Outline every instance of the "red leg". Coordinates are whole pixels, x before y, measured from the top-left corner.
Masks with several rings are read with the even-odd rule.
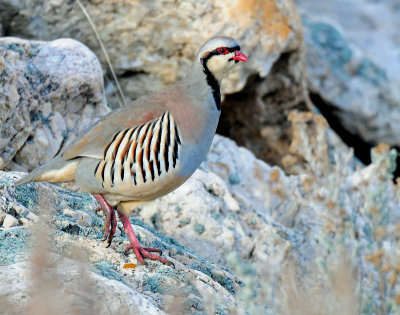
[[[108,239],[107,240],[107,244],[108,243],[107,247],[109,247],[114,236],[116,230],[117,222],[115,211],[108,203],[101,194],[93,194],[93,197],[98,201],[103,212],[106,217],[104,229],[105,229],[104,240]]]
[[[159,261],[165,264],[171,266],[175,266],[171,262],[159,256],[149,253],[152,252],[157,252],[162,254],[162,250],[155,248],[145,248],[141,247],[137,239],[130,223],[129,218],[119,211],[118,212],[119,218],[123,225],[125,231],[129,239],[131,244],[125,249],[125,254],[131,249],[133,250],[139,262],[145,264],[144,258],[148,258],[150,259]]]

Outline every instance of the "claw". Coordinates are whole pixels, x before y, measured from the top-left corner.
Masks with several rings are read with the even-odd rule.
[[[130,245],[125,248],[125,255],[127,255],[128,251],[132,249],[136,255],[137,259],[140,263],[145,264],[144,258],[147,258],[153,260],[159,261],[169,266],[176,267],[171,262],[157,255],[153,254],[149,252],[156,252],[162,255],[162,250],[155,248],[145,248],[141,247],[134,233],[130,222],[127,216],[122,213],[118,211],[119,216],[122,223],[125,231],[130,240]]]
[[[150,248],[146,247],[142,249],[146,250],[144,251],[152,252],[156,252],[160,254],[161,256],[162,254],[163,253],[161,249],[155,248]]]

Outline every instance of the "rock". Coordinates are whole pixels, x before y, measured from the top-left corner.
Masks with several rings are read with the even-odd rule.
[[[35,214],[33,212],[29,212],[25,217],[27,219],[36,223],[39,221],[39,217]]]
[[[125,284],[116,280],[109,279],[94,272],[89,268],[82,270],[82,266],[74,260],[57,258],[56,263],[42,271],[52,275],[51,281],[43,275],[36,275],[35,279],[31,279],[30,275],[32,268],[28,263],[22,262],[0,267],[0,276],[3,281],[0,291],[0,296],[9,296],[4,302],[5,309],[12,310],[16,313],[24,313],[29,302],[31,312],[38,314],[44,311],[64,314],[69,313],[115,314],[122,312],[128,314],[165,314],[147,298]],[[42,290],[41,299],[31,300],[32,293],[31,289],[32,283],[34,288]],[[67,290],[74,293],[66,297],[61,290]]]
[[[218,132],[233,139],[239,144],[251,149],[258,157],[275,165],[281,165],[281,158],[288,153],[291,136],[288,132],[290,125],[286,117],[290,109],[306,110],[307,106],[304,71],[304,56],[301,32],[301,23],[292,0],[269,0],[258,2],[253,0],[195,1],[180,0],[167,4],[159,2],[151,3],[147,1],[98,1],[94,3],[87,1],[83,3],[93,20],[109,54],[128,102],[140,96],[172,85],[186,74],[200,45],[211,36],[224,34],[236,38],[251,61],[235,68],[224,81],[222,94],[225,95],[221,120]],[[50,1],[41,0],[18,2],[8,0],[3,2],[0,19],[11,35],[43,40],[49,40],[59,36],[72,37],[88,45],[100,59],[105,70],[107,67],[104,56],[89,23],[76,2]],[[110,83],[106,89],[108,93],[107,99],[114,107],[118,106],[113,88]]]
[[[28,215],[29,211],[27,208],[19,204],[10,204],[10,210],[15,212],[15,214],[21,217],[26,217]]]
[[[19,220],[19,222],[24,226],[29,227],[34,226],[34,222],[33,222],[30,220],[24,217]]]
[[[246,309],[250,314],[261,313],[267,306],[276,313],[294,313],[291,301],[312,299],[326,303],[311,305],[299,303],[298,308],[302,314],[311,309],[332,308],[336,314],[349,313],[351,309],[388,310],[397,303],[395,293],[400,289],[400,285],[396,280],[396,252],[400,218],[400,195],[392,177],[397,153],[386,145],[377,146],[372,153],[372,164],[366,168],[354,158],[352,151],[342,144],[328,127],[326,120],[321,115],[292,111],[289,116],[292,125],[293,141],[289,149],[292,155],[305,161],[305,166],[295,175],[287,176],[279,167],[272,167],[257,158],[248,150],[221,136],[216,136],[209,155],[198,171],[183,186],[166,196],[143,205],[134,211],[131,223],[142,245],[163,248],[163,255],[175,264],[175,269],[150,261],[147,267],[138,265],[133,254],[126,256],[122,253],[128,242],[125,233],[118,235],[108,249],[101,243],[103,218],[95,212],[97,205],[90,195],[66,191],[54,185],[43,183],[28,184],[17,188],[12,185],[22,174],[14,172],[0,172],[0,208],[7,213],[10,203],[21,204],[40,217],[52,239],[52,252],[64,257],[70,257],[73,247],[77,247],[87,252],[88,262],[100,275],[124,285],[124,292],[138,292],[130,304],[144,299],[159,309],[168,313],[200,312],[211,313]],[[31,230],[24,227],[0,230],[0,264],[14,266],[18,262],[30,261],[26,251]],[[75,210],[92,217],[91,226],[79,226],[74,218]],[[290,277],[293,272],[302,284],[296,284]],[[336,300],[347,300],[351,302],[338,304]],[[394,288],[381,291],[382,285]],[[56,276],[64,283],[63,276]],[[337,287],[338,280],[343,286]]]
[[[125,234],[118,233],[109,249],[102,243],[104,218],[96,214],[97,203],[90,195],[66,191],[57,186],[44,183],[37,183],[16,187],[12,184],[22,173],[10,172],[0,172],[0,210],[9,211],[17,204],[29,208],[30,212],[39,216],[40,220],[35,226],[42,227],[50,236],[52,246],[50,252],[67,258],[77,247],[84,251],[88,257],[88,268],[95,271],[82,273],[80,266],[74,266],[74,262],[56,258],[57,264],[51,268],[59,270],[52,277],[58,284],[51,292],[52,296],[59,294],[64,295],[57,300],[63,302],[66,308],[73,302],[89,308],[91,295],[79,284],[93,282],[90,287],[96,296],[94,304],[101,314],[110,314],[103,310],[108,306],[112,310],[126,310],[129,314],[133,308],[139,306],[143,311],[147,306],[150,311],[156,310],[162,314],[162,310],[180,309],[187,313],[204,310],[208,306],[202,296],[214,294],[222,308],[234,308],[234,293],[240,287],[238,279],[223,267],[214,264],[201,257],[190,249],[181,245],[177,241],[154,230],[140,219],[132,218],[133,227],[141,243],[150,246],[162,248],[165,256],[175,263],[175,269],[156,263],[149,262],[149,267],[138,265],[133,255],[126,256],[122,253],[129,242]],[[0,264],[9,266],[0,270],[0,274],[9,273],[10,280],[0,286],[0,296],[20,290],[18,295],[11,294],[10,302],[15,312],[28,306],[34,293],[29,292],[27,283],[30,258],[26,249],[31,248],[30,235],[37,230],[28,229],[28,221],[21,219],[24,226],[0,230]],[[70,286],[81,288],[73,294],[66,294]],[[93,222],[89,225],[83,224],[79,221],[82,217]],[[13,304],[13,297],[20,299],[21,303]],[[44,253],[39,253],[40,261],[45,261]],[[45,240],[41,239],[34,244],[46,244]],[[118,297],[109,294],[109,290],[113,291]],[[99,293],[108,298],[98,298]],[[84,278],[89,280],[82,282],[78,282]],[[52,257],[49,261],[55,263]]]
[[[94,54],[85,46],[71,39],[61,39],[50,42],[30,41],[9,37],[0,39],[0,76],[1,80],[0,93],[0,155],[2,168],[6,167],[12,159],[26,169],[31,169],[49,160],[81,131],[97,120],[101,116],[108,112],[104,97],[101,68]]]
[[[13,227],[19,225],[19,223],[17,219],[11,215],[7,214],[4,219],[3,224],[3,228],[8,228]]]
[[[348,141],[352,141],[352,145],[356,147],[362,146],[362,141],[374,145],[383,142],[400,147],[400,133],[397,127],[400,121],[400,83],[390,80],[385,71],[369,59],[349,42],[344,34],[332,25],[320,20],[304,17],[303,22],[304,37],[307,47],[307,63],[309,87],[312,94],[311,98],[325,116],[329,117],[332,127],[340,131],[345,130]],[[367,155],[366,160],[370,157],[368,148],[363,154]],[[355,134],[358,138],[353,140]]]
[[[6,216],[6,212],[5,214],[2,210],[0,213],[0,225],[2,225]]]
[[[397,0],[378,1],[364,0],[349,0],[331,1],[328,6],[318,0],[295,0],[296,5],[301,15],[317,17],[319,21],[324,21],[330,24],[335,24],[334,28],[339,28],[344,31],[349,41],[363,51],[367,57],[387,72],[388,76],[400,82],[400,64],[399,53],[400,55],[399,35],[397,31],[400,27],[399,15],[400,13],[400,6]]]
[[[84,212],[76,210],[76,211],[71,210],[67,208],[62,210],[62,214],[65,216],[69,216],[76,220],[76,222],[79,226],[83,227],[87,227],[91,225],[92,225],[92,221],[93,221],[91,216]]]

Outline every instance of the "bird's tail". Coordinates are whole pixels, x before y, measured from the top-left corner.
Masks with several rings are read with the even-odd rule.
[[[18,186],[25,184],[29,182],[41,181],[56,182],[68,182],[74,180],[76,170],[79,163],[79,159],[70,160],[66,161],[60,157],[57,157],[49,162],[35,169],[31,172],[22,178],[13,185]]]

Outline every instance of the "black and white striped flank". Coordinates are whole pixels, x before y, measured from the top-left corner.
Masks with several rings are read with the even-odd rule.
[[[102,182],[103,187],[107,185],[112,187],[119,181],[123,182],[133,180],[134,185],[156,180],[176,167],[179,161],[179,156],[181,148],[181,141],[178,128],[171,114],[167,112],[160,117],[156,119],[139,126],[123,130],[116,133],[110,143],[105,147],[103,160],[99,161],[94,171],[94,175]]]

